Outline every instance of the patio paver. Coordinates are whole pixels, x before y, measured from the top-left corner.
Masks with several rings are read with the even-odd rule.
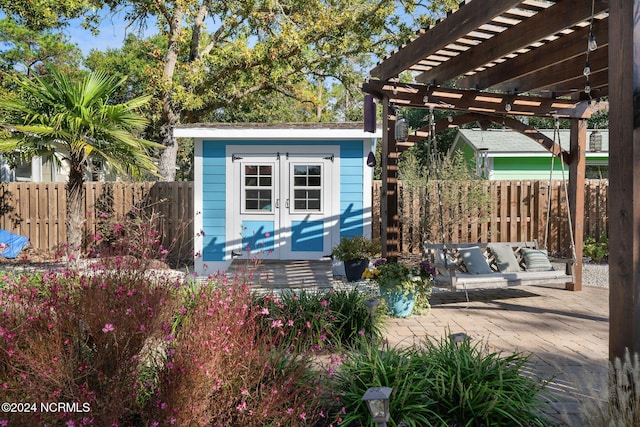
[[[470,291],[468,303],[464,293],[437,292],[431,297],[432,308],[428,315],[414,316],[404,319],[390,319],[386,324],[386,334],[390,345],[408,345],[428,338],[437,339],[449,333],[464,332],[474,340],[484,340],[493,351],[531,353],[530,373],[544,379],[553,378],[548,387],[550,407],[546,412],[553,422],[561,426],[581,426],[579,401],[588,399],[583,394],[588,384],[603,384],[607,377],[608,357],[608,289],[585,287],[579,292],[571,292],[559,287],[527,286],[504,289]]]

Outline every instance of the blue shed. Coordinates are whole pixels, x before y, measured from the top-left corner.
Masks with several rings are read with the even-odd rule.
[[[380,134],[364,133],[362,123],[252,124],[198,124],[177,126],[173,131],[176,138],[193,138],[195,147],[194,172],[194,267],[198,274],[207,274],[228,268],[233,259],[252,258],[275,260],[318,260],[328,256],[341,237],[357,235],[371,237],[371,192],[372,168],[367,165],[367,158]]]

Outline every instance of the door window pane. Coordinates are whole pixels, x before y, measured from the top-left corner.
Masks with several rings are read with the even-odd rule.
[[[321,165],[295,165],[293,172],[293,195],[294,193],[293,207],[294,211],[312,211],[319,212],[322,208],[321,201],[322,191],[321,187],[322,179],[322,169]]]
[[[244,211],[250,211],[271,212],[273,208],[272,199],[273,190],[272,185],[272,174],[273,168],[269,165],[244,165]]]

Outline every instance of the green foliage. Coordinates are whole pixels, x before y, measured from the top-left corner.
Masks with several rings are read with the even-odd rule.
[[[346,261],[362,259],[368,259],[380,252],[381,248],[380,243],[372,241],[361,236],[354,236],[352,237],[342,237],[340,243],[334,247],[332,253],[335,258],[339,260]]]
[[[41,31],[50,28],[59,28],[68,25],[68,19],[78,17],[88,12],[85,25],[90,27],[92,22],[95,23],[95,14],[89,12],[89,8],[92,3],[90,0],[67,0],[45,1],[22,1],[0,0],[0,9],[4,14],[27,28],[37,31]]]
[[[277,333],[276,340],[278,346],[293,352],[323,351],[332,350],[353,346],[361,336],[380,336],[381,318],[372,319],[364,303],[367,296],[356,289],[350,290],[331,291],[326,293],[302,291],[296,292],[284,292],[280,296],[268,295],[257,297],[256,302],[269,315],[264,318],[264,326],[266,331],[276,329]]]
[[[67,72],[78,71],[81,57],[81,51],[69,41],[65,35],[48,30],[39,32],[20,25],[8,18],[0,19],[0,41],[4,41],[0,50],[0,69],[11,74],[19,72],[26,73],[35,72],[41,75],[46,73],[46,66],[56,65],[65,68]],[[3,78],[3,84],[9,84]]]
[[[150,156],[150,150],[163,147],[137,136],[148,122],[137,114],[137,109],[149,101],[149,97],[138,97],[121,104],[110,104],[110,98],[125,79],[116,79],[103,72],[91,73],[79,81],[53,68],[49,76],[29,78],[25,76],[17,76],[14,80],[21,92],[21,98],[0,98],[0,111],[6,114],[13,133],[7,138],[0,139],[0,153],[16,163],[39,156],[58,165],[63,159],[68,162],[69,178],[67,186],[67,244],[77,256],[81,244],[82,208],[82,186],[85,174],[89,168],[91,159],[104,161],[111,169],[124,176],[140,177],[147,172],[153,173],[157,168]]]
[[[430,386],[428,378],[431,374],[431,367],[425,364],[419,350],[413,347],[405,348],[391,348],[386,344],[380,351],[376,343],[363,338],[357,350],[349,351],[330,379],[330,386],[334,391],[334,401],[330,402],[334,407],[336,421],[343,426],[373,426],[367,407],[362,398],[368,388],[385,386],[394,388],[390,400],[391,418],[388,423],[391,427],[402,425],[415,426],[431,426],[435,420],[445,421],[429,407],[434,404],[425,393]]]
[[[436,342],[427,341],[422,345],[402,349],[383,347],[382,352],[374,345],[363,343],[358,351],[350,352],[337,370],[332,380],[336,395],[337,417],[341,425],[371,425],[366,407],[361,399],[368,387],[385,386],[393,388],[390,403],[391,418],[389,426],[407,425],[412,426],[546,426],[545,419],[539,415],[539,396],[546,383],[525,376],[521,371],[530,357],[520,354],[506,356],[490,352],[483,343],[472,344],[468,339],[456,345],[451,339],[445,337]]]
[[[426,341],[424,345],[422,362],[430,367],[429,386],[426,392],[433,405],[430,409],[446,418],[448,425],[487,426],[547,426],[545,420],[539,413],[540,402],[537,397],[546,384],[524,375],[522,371],[531,357],[520,353],[504,356],[499,353],[489,351],[488,344],[480,342],[472,344],[470,339],[466,339],[456,345],[450,337],[442,337],[438,342]]]
[[[608,258],[608,239],[606,235],[601,235],[597,240],[593,237],[589,237],[584,241],[583,248],[583,256],[589,257],[596,262],[600,262]]]

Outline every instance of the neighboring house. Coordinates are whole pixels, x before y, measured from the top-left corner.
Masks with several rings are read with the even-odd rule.
[[[194,265],[198,275],[227,269],[233,259],[258,257],[262,259],[287,260],[317,260],[328,257],[341,237],[357,235],[371,237],[371,194],[372,168],[367,165],[367,158],[381,132],[375,134],[363,132],[363,123],[303,123],[299,124],[199,124],[179,126],[174,129],[174,137],[194,138],[195,154],[194,194],[195,216]]]
[[[42,158],[36,156],[31,161],[22,163],[13,169],[0,154],[0,182],[66,182],[68,177],[68,171],[64,161],[60,167],[52,162],[43,162]],[[85,178],[87,182],[96,181],[104,181],[108,177],[116,179],[107,173],[101,162],[93,161],[91,170],[87,170]]]
[[[456,151],[461,150],[468,161],[476,166],[476,170],[479,175],[491,180],[528,180],[549,179],[551,164],[551,154],[533,140],[516,131],[499,129],[460,129],[448,154],[450,156]],[[589,129],[587,133],[586,162],[586,178],[593,179],[608,179],[608,150],[609,146],[608,129],[596,131],[602,138],[602,145],[599,151],[591,151],[589,140],[594,131]],[[561,129],[555,139],[553,130],[540,130],[544,135],[557,142],[569,152],[570,136],[570,129]],[[562,166],[559,160],[555,159],[554,164],[553,179],[562,179]],[[565,178],[568,178],[568,169],[565,165]]]

